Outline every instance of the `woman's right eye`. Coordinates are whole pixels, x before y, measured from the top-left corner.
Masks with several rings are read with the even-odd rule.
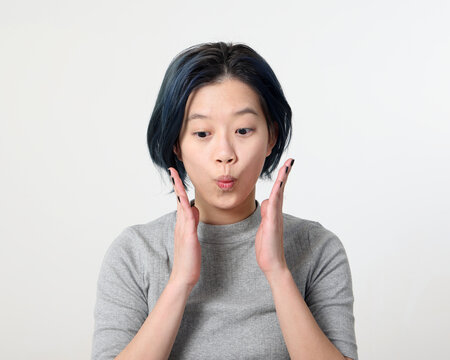
[[[199,135],[195,137],[201,138],[205,138],[207,136],[205,135],[206,136],[202,136],[208,132],[203,131],[199,131],[201,132],[195,132],[193,133],[194,135],[199,134]]]
[[[194,136],[202,139],[206,137],[206,131],[198,131],[194,133]]]

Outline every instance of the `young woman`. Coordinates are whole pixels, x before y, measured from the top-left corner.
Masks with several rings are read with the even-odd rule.
[[[169,172],[178,209],[150,222],[127,227],[110,246],[103,260],[98,282],[92,359],[342,359],[358,359],[354,327],[352,282],[349,264],[344,248],[338,237],[319,223],[283,213],[283,193],[294,162],[290,157],[279,169],[269,197],[260,203],[254,198],[257,178],[271,177],[289,143],[291,132],[291,111],[275,74],[263,58],[247,45],[218,42],[196,45],[181,52],[171,63],[165,75],[148,128],[148,144],[151,157],[155,164]],[[187,175],[195,188],[195,199],[188,200],[186,179]]]

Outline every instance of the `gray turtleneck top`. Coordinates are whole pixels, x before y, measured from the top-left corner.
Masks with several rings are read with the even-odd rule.
[[[199,222],[197,229],[202,251],[201,273],[200,278],[190,294],[169,359],[290,359],[278,321],[270,285],[257,263],[254,247],[255,237],[261,220],[260,205],[256,199],[256,210],[247,218],[234,224],[214,225]],[[109,247],[103,259],[97,283],[97,295],[94,313],[95,327],[93,337],[92,360],[114,359],[134,337],[152,310],[168,282],[173,262],[174,231],[176,220],[176,210],[145,224],[132,225],[124,229]],[[283,213],[283,239],[286,261],[300,292],[321,329],[343,355],[354,359],[358,358],[354,327],[352,282],[349,264],[344,247],[338,237],[319,223]]]

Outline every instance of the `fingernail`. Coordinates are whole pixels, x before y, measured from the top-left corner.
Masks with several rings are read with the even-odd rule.
[[[180,202],[180,200],[179,196],[177,196],[178,202]]]
[[[294,158],[291,162],[291,168],[293,165],[295,160]]]
[[[286,165],[286,173],[288,173],[288,167]]]
[[[175,184],[175,182],[173,177],[171,177],[173,184],[174,186]]]
[[[280,185],[280,189],[283,183],[283,181],[281,181]]]
[[[169,168],[168,171],[168,172],[171,177],[171,172]]]

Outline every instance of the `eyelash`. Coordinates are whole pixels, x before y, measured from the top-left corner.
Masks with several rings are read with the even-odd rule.
[[[203,133],[209,133],[206,131],[200,131],[198,132],[194,132],[193,135],[197,138],[201,139],[205,139],[206,137],[207,136],[203,137],[196,136],[196,134]],[[250,130],[247,133],[247,134],[240,134],[244,136],[248,134],[249,133],[254,131],[254,129],[252,128],[239,128],[238,131],[241,130]]]

